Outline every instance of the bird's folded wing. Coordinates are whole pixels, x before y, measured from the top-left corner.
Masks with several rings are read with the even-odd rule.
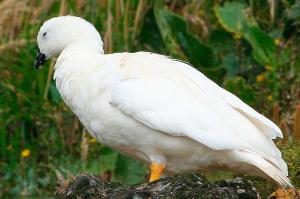
[[[188,90],[169,79],[146,79],[140,78],[126,80],[115,86],[112,93],[111,104],[129,116],[153,129],[175,136],[186,136],[207,146],[215,150],[232,149],[249,149],[253,148],[249,144],[247,138],[242,138],[230,129],[234,128],[234,122],[230,123],[222,118],[227,118],[226,114],[233,110],[225,110],[230,108],[225,104],[221,104],[203,93],[202,101],[198,101]],[[245,135],[245,132],[239,135]]]
[[[112,93],[111,104],[130,117],[155,130],[174,136],[184,136],[192,139],[214,150],[238,150],[247,151],[261,156],[287,173],[286,165],[281,158],[281,154],[272,141],[267,138],[258,130],[253,131],[253,125],[239,113],[225,103],[219,102],[212,98],[203,95],[202,101],[195,100],[193,96],[185,89],[168,79],[129,79],[115,86]],[[241,125],[244,128],[240,129]]]
[[[139,53],[126,54],[122,60],[121,66],[122,73],[125,74],[126,78],[151,78],[159,76],[160,77],[166,77],[175,81],[179,84],[188,84],[187,88],[192,90],[192,92],[201,90],[205,96],[220,100],[241,114],[255,125],[267,139],[274,139],[277,137],[282,137],[282,132],[272,121],[257,112],[234,95],[220,87],[215,83],[209,79],[200,72],[184,62],[173,60],[167,57],[161,55],[143,52],[137,52]]]
[[[179,61],[175,61],[177,68],[186,74],[197,83],[197,85],[203,89],[208,95],[213,95],[225,101],[229,105],[242,114],[253,123],[256,127],[260,129],[265,136],[270,139],[274,139],[278,137],[282,138],[283,136],[281,130],[274,123],[264,116],[262,115],[246,104],[236,96],[220,87],[201,73],[187,64]]]
[[[282,133],[276,125],[243,102],[238,98],[220,87],[201,73],[187,64],[182,62],[170,59],[164,56],[149,53],[139,52],[141,53],[125,54],[122,59],[119,68],[120,76],[124,79],[113,88],[111,99],[111,104],[132,118],[154,129],[175,136],[186,136],[213,149],[220,150],[246,150],[260,155],[272,161],[277,165],[281,165],[281,154],[272,141],[276,136],[281,137]]]

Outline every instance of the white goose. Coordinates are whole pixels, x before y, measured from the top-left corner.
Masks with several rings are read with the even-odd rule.
[[[38,45],[40,50],[35,65],[36,69],[47,59],[59,55],[55,68],[54,78],[58,89],[64,101],[77,116],[92,136],[102,143],[131,156],[149,165],[151,173],[150,182],[159,179],[164,169],[174,172],[208,171],[220,169],[257,175],[272,179],[278,184],[285,187],[293,187],[287,177],[288,173],[287,166],[272,139],[282,137],[282,133],[278,127],[268,119],[244,103],[236,96],[223,89],[186,63],[157,54],[145,52],[104,54],[103,49],[103,43],[99,34],[92,24],[78,17],[70,16],[54,17],[45,22],[40,29],[37,38]]]

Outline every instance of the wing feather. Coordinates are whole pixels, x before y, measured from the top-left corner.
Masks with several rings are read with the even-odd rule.
[[[195,69],[191,67],[185,63],[178,61],[176,61],[176,66],[185,73],[196,82],[198,86],[205,90],[206,93],[215,95],[219,97],[228,103],[232,107],[238,111],[251,121],[255,125],[269,138],[274,139],[278,137],[282,138],[283,136],[281,130],[274,123],[264,116],[262,115],[246,104],[236,96],[222,88]]]
[[[285,165],[282,164],[281,154],[272,141],[276,136],[281,136],[281,132],[278,127],[269,120],[244,103],[237,97],[223,89],[196,70],[184,63],[167,58],[159,55],[147,53],[137,53],[133,54],[127,54],[121,61],[119,72],[123,80],[113,88],[111,99],[111,104],[129,116],[153,129],[175,136],[185,136],[195,140],[215,150],[246,150],[258,154],[267,159],[282,170],[286,170]]]
[[[246,148],[248,144],[233,134],[227,131],[219,132],[227,128],[226,123],[221,121],[220,117],[204,104],[193,99],[193,96],[184,89],[179,87],[174,83],[167,79],[130,79],[121,83],[113,89],[111,101],[111,104],[130,116],[144,124],[156,130],[176,136],[187,136],[216,150]]]

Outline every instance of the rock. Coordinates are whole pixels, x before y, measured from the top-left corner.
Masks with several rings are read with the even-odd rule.
[[[213,183],[211,183],[203,176],[199,174],[192,174],[185,176],[167,177],[151,183],[145,183],[140,185],[128,186],[113,182],[105,182],[100,177],[89,174],[81,174],[81,175],[73,179],[68,183],[59,188],[56,193],[56,198],[59,199],[121,199],[183,199],[191,198],[198,199],[240,199],[238,198],[247,199],[252,199],[259,198],[259,194],[253,186],[251,182],[238,178],[228,180],[224,180]]]

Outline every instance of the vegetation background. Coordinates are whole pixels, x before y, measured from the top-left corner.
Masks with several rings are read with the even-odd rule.
[[[299,103],[300,95],[300,58],[299,53],[300,2],[296,0],[242,0],[238,1],[206,0],[155,0],[61,0],[1,0],[0,5],[0,179],[0,198],[44,198],[53,196],[57,183],[61,183],[66,179],[83,172],[96,173],[109,180],[119,181],[129,184],[137,183],[147,180],[147,171],[141,164],[98,143],[87,134],[76,118],[63,103],[52,78],[54,59],[48,62],[48,66],[37,72],[33,67],[36,50],[36,35],[43,21],[55,16],[68,14],[82,17],[94,24],[103,37],[106,53],[129,51],[148,51],[165,54],[188,62],[222,86],[235,94],[279,125],[284,132],[285,138],[276,142],[290,168],[290,178],[296,187],[300,186],[300,111]],[[275,187],[264,180],[254,177],[246,177],[253,181],[264,196],[272,192]],[[219,172],[207,175],[211,180],[233,176],[229,173]]]

